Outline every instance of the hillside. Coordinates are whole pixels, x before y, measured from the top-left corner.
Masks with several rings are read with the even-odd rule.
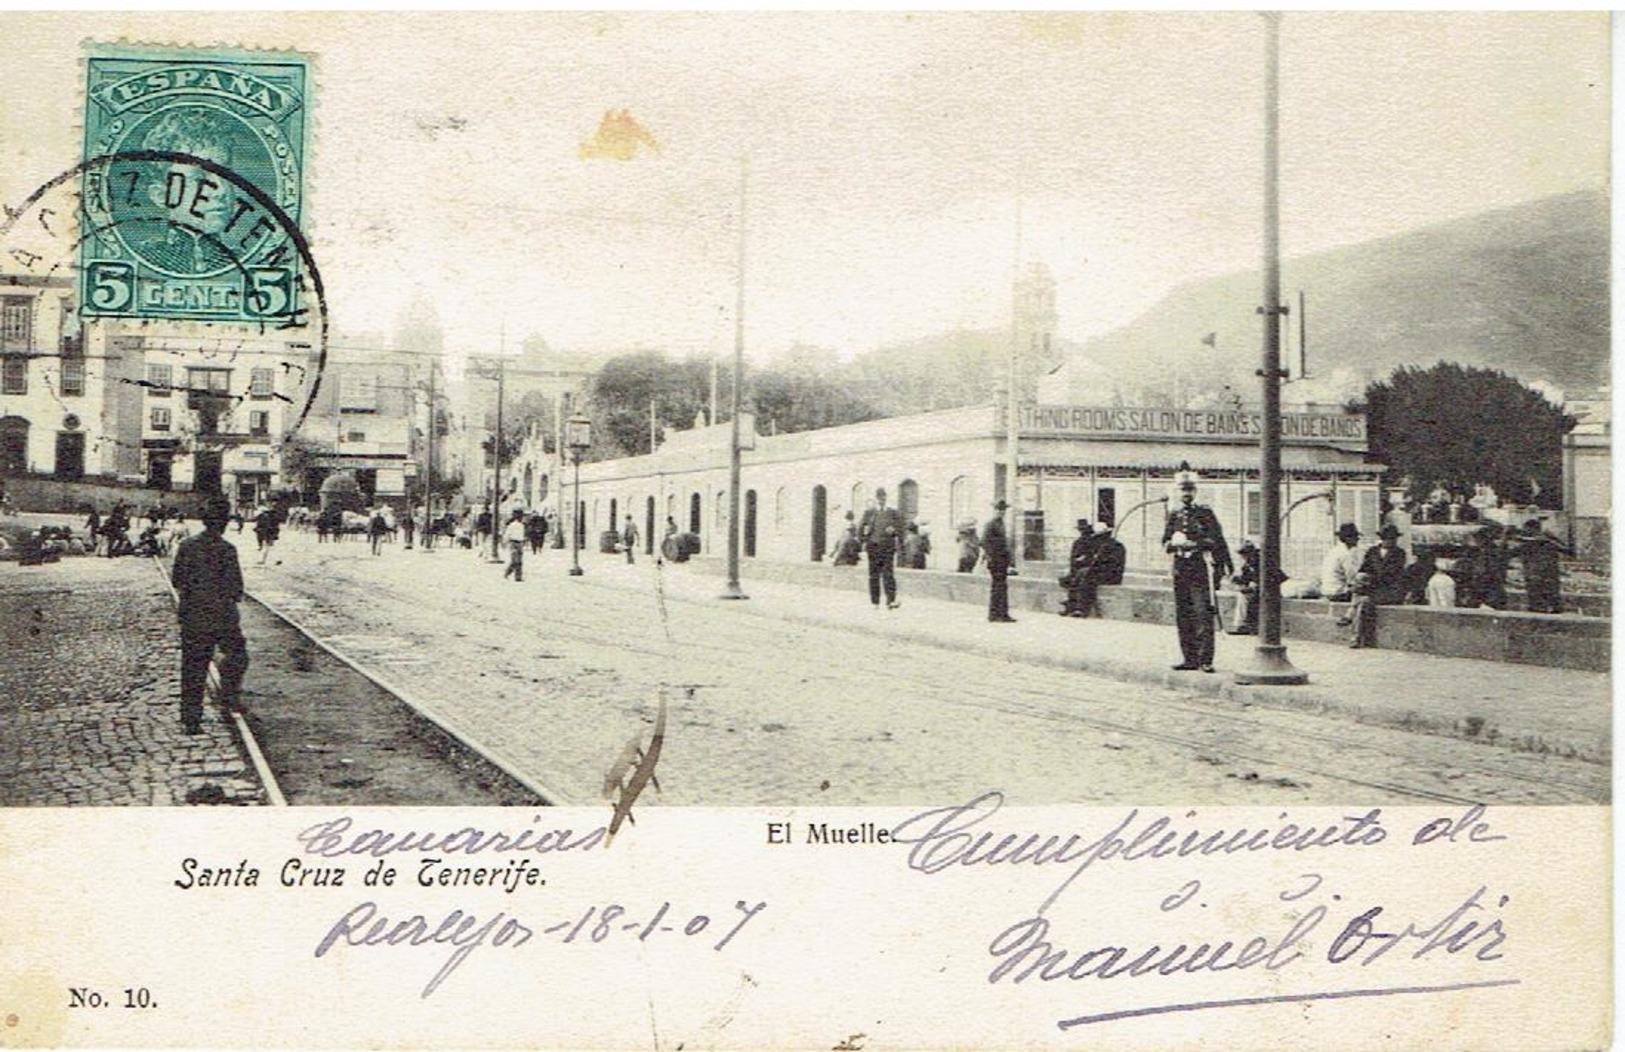
[[[1369,379],[1385,377],[1400,365],[1429,365],[1441,360],[1502,370],[1522,380],[1577,393],[1609,382],[1609,203],[1604,193],[1583,190],[1282,263],[1283,295],[1294,310],[1287,339],[1294,352],[1298,342],[1297,293],[1306,291],[1310,382],[1287,394],[1330,400],[1358,393]],[[1119,388],[1130,392],[1163,381],[1172,366],[1209,382],[1215,375],[1251,391],[1260,346],[1257,307],[1261,280],[1257,272],[1235,274],[1178,287],[1137,321],[1086,344],[1082,354],[1094,362],[1111,362]],[[1065,367],[1051,390],[1068,400],[1088,400],[1088,383],[1066,383]],[[1207,333],[1217,333],[1216,349],[1201,346]]]

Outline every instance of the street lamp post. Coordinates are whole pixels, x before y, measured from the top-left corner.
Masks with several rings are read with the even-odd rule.
[[[569,450],[574,468],[574,504],[570,518],[572,565],[570,572],[571,576],[581,576],[583,572],[579,558],[581,535],[580,463],[591,445],[591,422],[579,413],[572,416],[565,424],[565,445]]]
[[[1260,608],[1259,640],[1251,666],[1236,671],[1235,678],[1238,683],[1291,685],[1307,683],[1309,675],[1291,664],[1281,641],[1281,597],[1277,570],[1280,564],[1280,390],[1282,375],[1280,364],[1280,317],[1287,309],[1281,304],[1279,246],[1279,12],[1265,12],[1266,30],[1264,201],[1263,305],[1258,310],[1264,321],[1261,377],[1263,394],[1260,482],[1263,537],[1261,546],[1259,590]]]
[[[727,546],[727,583],[720,599],[739,600],[748,598],[740,584],[741,429],[740,412],[743,374],[746,243],[746,211],[748,180],[748,159],[742,158],[740,172],[740,203],[736,298],[730,450],[729,515]]]

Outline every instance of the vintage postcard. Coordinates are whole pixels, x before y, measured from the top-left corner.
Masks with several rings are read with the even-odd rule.
[[[0,14],[0,313],[0,1047],[335,1049],[1574,1049],[1612,1043],[1611,25],[1606,13],[839,13],[63,12]]]

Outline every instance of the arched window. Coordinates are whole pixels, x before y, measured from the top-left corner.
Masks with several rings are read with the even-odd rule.
[[[860,517],[867,506],[873,492],[867,490],[864,483],[858,482],[852,487],[851,498],[848,508],[856,518]]]
[[[975,516],[969,477],[959,475],[950,482],[950,526],[957,529],[959,524]]]
[[[899,484],[896,500],[896,505],[902,518],[906,522],[917,518],[919,511],[919,496],[917,483],[911,479],[905,479]]]
[[[701,505],[702,499],[700,493],[696,492],[691,495],[690,502],[689,521],[688,532],[698,535],[701,531],[702,522],[701,513]]]
[[[775,496],[774,521],[774,530],[775,536],[781,535],[784,528],[787,511],[786,489],[782,486],[777,489]]]

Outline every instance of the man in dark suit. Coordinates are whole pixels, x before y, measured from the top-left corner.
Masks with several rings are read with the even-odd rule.
[[[1095,559],[1098,548],[1097,538],[1087,518],[1079,518],[1077,522],[1078,536],[1072,543],[1069,561],[1069,572],[1062,582],[1067,588],[1067,598],[1060,611],[1061,616],[1082,617],[1086,615],[1089,604],[1086,597],[1087,576]]]
[[[206,502],[201,516],[205,532],[185,538],[178,545],[171,578],[177,592],[181,642],[181,720],[185,734],[200,734],[204,692],[209,663],[217,647],[221,651],[219,703],[229,711],[238,708],[241,686],[248,663],[247,646],[239,625],[237,605],[244,588],[236,548],[222,537],[232,512],[227,500],[215,496]]]
[[[865,511],[859,526],[858,537],[867,557],[869,591],[872,605],[878,609],[883,588],[888,609],[899,608],[894,567],[897,551],[903,532],[903,521],[899,511],[886,505],[887,494],[883,487],[875,491],[875,504]]]
[[[1008,578],[1012,565],[1011,549],[1004,523],[1004,512],[1010,507],[1006,501],[1000,500],[993,505],[995,513],[984,528],[983,548],[990,579],[990,591],[988,621],[999,623],[1013,623],[1015,619],[1009,615],[1008,602]]]
[[[1350,645],[1354,648],[1374,647],[1376,643],[1376,605],[1401,605],[1405,598],[1407,553],[1396,544],[1400,532],[1396,526],[1387,523],[1378,530],[1379,545],[1367,550],[1362,558],[1358,575],[1363,579],[1348,616],[1353,624],[1353,637]]]
[[[1086,572],[1083,584],[1081,612],[1078,616],[1088,616],[1095,609],[1099,588],[1104,585],[1118,585],[1122,583],[1126,566],[1126,548],[1113,534],[1110,526],[1102,522],[1094,525],[1095,547],[1092,560]]]
[[[1185,469],[1175,476],[1181,504],[1168,514],[1163,537],[1164,549],[1171,555],[1177,625],[1182,661],[1174,669],[1214,672],[1215,636],[1215,611],[1213,593],[1217,586],[1232,570],[1231,556],[1216,515],[1210,508],[1194,502],[1197,485],[1195,473]]]

